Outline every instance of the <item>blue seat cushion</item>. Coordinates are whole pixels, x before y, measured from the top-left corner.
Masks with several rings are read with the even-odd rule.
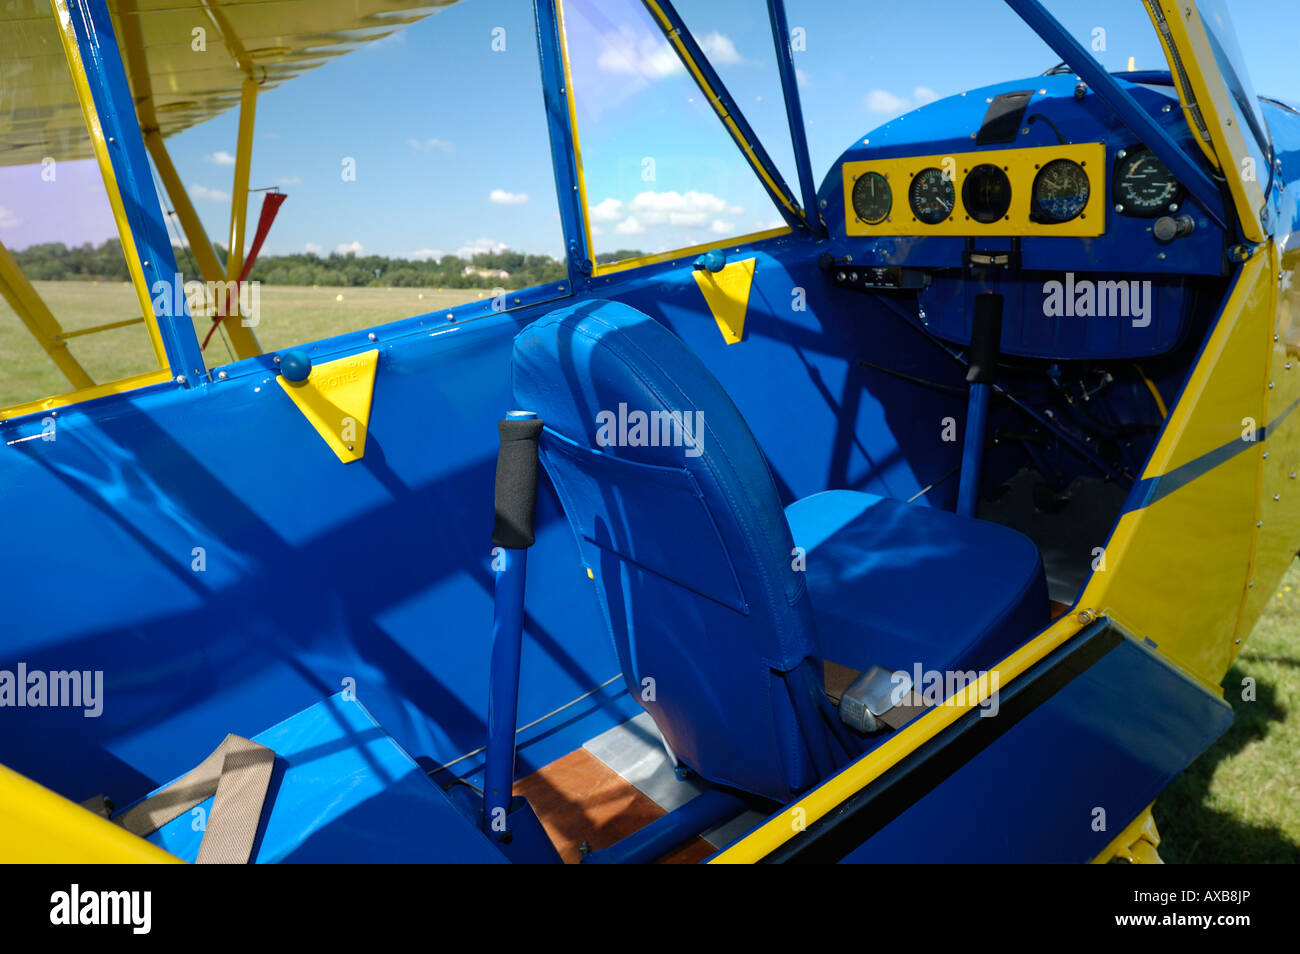
[[[256,863],[289,862],[444,862],[505,863],[505,857],[449,800],[446,795],[356,700],[345,699],[341,692],[252,737],[277,755],[251,860]],[[149,841],[190,862],[196,859],[203,832],[195,819],[206,818],[212,803],[211,797],[198,806],[204,811],[184,813],[148,837]],[[195,765],[209,752],[195,750]],[[211,744],[221,741],[217,732]]]
[[[918,662],[924,670],[959,671],[990,668],[1049,622],[1049,605],[1043,566],[1037,547],[1020,533],[996,524],[861,492],[835,489],[802,499],[785,508],[795,543],[806,551],[806,573],[822,655],[830,661],[860,669],[876,664],[910,673]]]

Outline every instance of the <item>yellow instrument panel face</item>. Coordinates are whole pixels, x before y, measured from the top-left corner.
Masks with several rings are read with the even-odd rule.
[[[1104,233],[1106,205],[1108,201],[1105,148],[1100,142],[846,162],[841,165],[847,236],[903,235],[916,236],[1098,236]]]

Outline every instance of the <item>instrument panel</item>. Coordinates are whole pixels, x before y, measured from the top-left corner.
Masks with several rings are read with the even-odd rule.
[[[1125,215],[1148,218],[1170,214],[1177,211],[1182,199],[1183,188],[1162,160],[1143,145],[1118,152],[1116,159],[1113,200],[1115,211]]]
[[[846,235],[865,237],[880,235],[1010,236],[1099,236],[1105,232],[1106,170],[1105,147],[1100,142],[897,158],[845,161],[842,166]],[[1154,181],[1139,189],[1153,204],[1162,197],[1155,157],[1148,154],[1145,160],[1132,159],[1141,173]],[[1159,209],[1168,208],[1167,196]],[[1126,183],[1135,175],[1126,173]]]

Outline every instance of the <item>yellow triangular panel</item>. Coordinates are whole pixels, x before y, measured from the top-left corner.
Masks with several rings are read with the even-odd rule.
[[[721,271],[715,273],[702,268],[696,269],[693,275],[727,344],[735,344],[742,340],[749,296],[756,259],[750,258],[726,264]]]
[[[281,387],[343,463],[361,459],[364,454],[378,353],[375,349],[367,352],[327,362],[313,367],[306,381],[296,384],[288,381],[281,375],[276,378]]]

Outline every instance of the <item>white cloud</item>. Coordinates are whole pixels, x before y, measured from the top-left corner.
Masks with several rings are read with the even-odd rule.
[[[623,203],[611,197],[603,200],[589,210],[590,217],[593,221],[602,222],[610,222],[618,220],[622,214]]]
[[[608,197],[592,206],[589,213],[593,223],[612,223],[614,235],[644,235],[655,229],[669,229],[681,231],[696,231],[702,236],[705,231],[715,234],[736,234],[732,217],[743,215],[744,209],[715,194],[690,190],[683,192],[671,191],[644,191],[626,201]],[[666,242],[665,248],[681,243],[682,236],[658,233],[655,237]]]
[[[899,95],[883,89],[874,89],[868,92],[864,99],[864,105],[869,112],[897,116],[939,99],[939,94],[929,87],[916,86],[910,95]]]
[[[737,64],[743,62],[743,58],[739,54],[732,40],[726,35],[715,31],[708,34],[699,40],[699,45],[713,65],[724,65]]]
[[[320,255],[324,250],[322,246],[315,243],[309,242],[305,244],[304,250],[308,253]]]
[[[734,215],[743,214],[743,208],[729,204],[726,200],[713,194],[689,190],[683,194],[673,191],[658,192],[648,191],[639,193],[627,205],[629,212],[636,214],[649,224],[661,224],[665,222],[687,226],[699,224],[704,220],[699,217],[724,213]]]
[[[233,165],[237,162],[235,156],[225,151],[217,151],[203,157],[204,161],[214,164],[221,165]]]
[[[216,189],[212,189],[202,185],[195,184],[191,184],[188,191],[191,197],[201,201],[229,201],[231,197],[229,193]]]
[[[408,139],[408,145],[414,150],[420,152],[429,152],[436,151],[447,153],[453,151],[454,145],[452,142],[435,138],[431,138],[424,141],[413,139]]]
[[[494,204],[505,205],[519,205],[525,203],[529,200],[529,196],[525,193],[514,193],[498,188],[494,188],[489,195],[489,201]]]
[[[302,184],[302,178],[295,176],[288,176],[275,179],[275,184],[282,186],[287,186]]]
[[[685,72],[680,59],[666,41],[645,31],[623,28],[617,32],[607,33],[603,38],[603,47],[597,59],[598,68],[607,72],[623,74],[636,74],[651,80],[657,80]],[[726,35],[715,31],[699,39],[700,47],[715,66],[742,63],[743,59],[737,51],[733,41]]]
[[[864,101],[866,108],[871,112],[897,115],[907,111],[910,105],[910,100],[882,89],[873,89],[866,94]]]
[[[23,220],[19,217],[13,211],[0,204],[0,229],[11,229],[19,227],[23,224]]]
[[[336,251],[341,254],[360,254],[363,250],[362,244],[358,241],[354,241],[350,243],[344,243],[337,246]]]

